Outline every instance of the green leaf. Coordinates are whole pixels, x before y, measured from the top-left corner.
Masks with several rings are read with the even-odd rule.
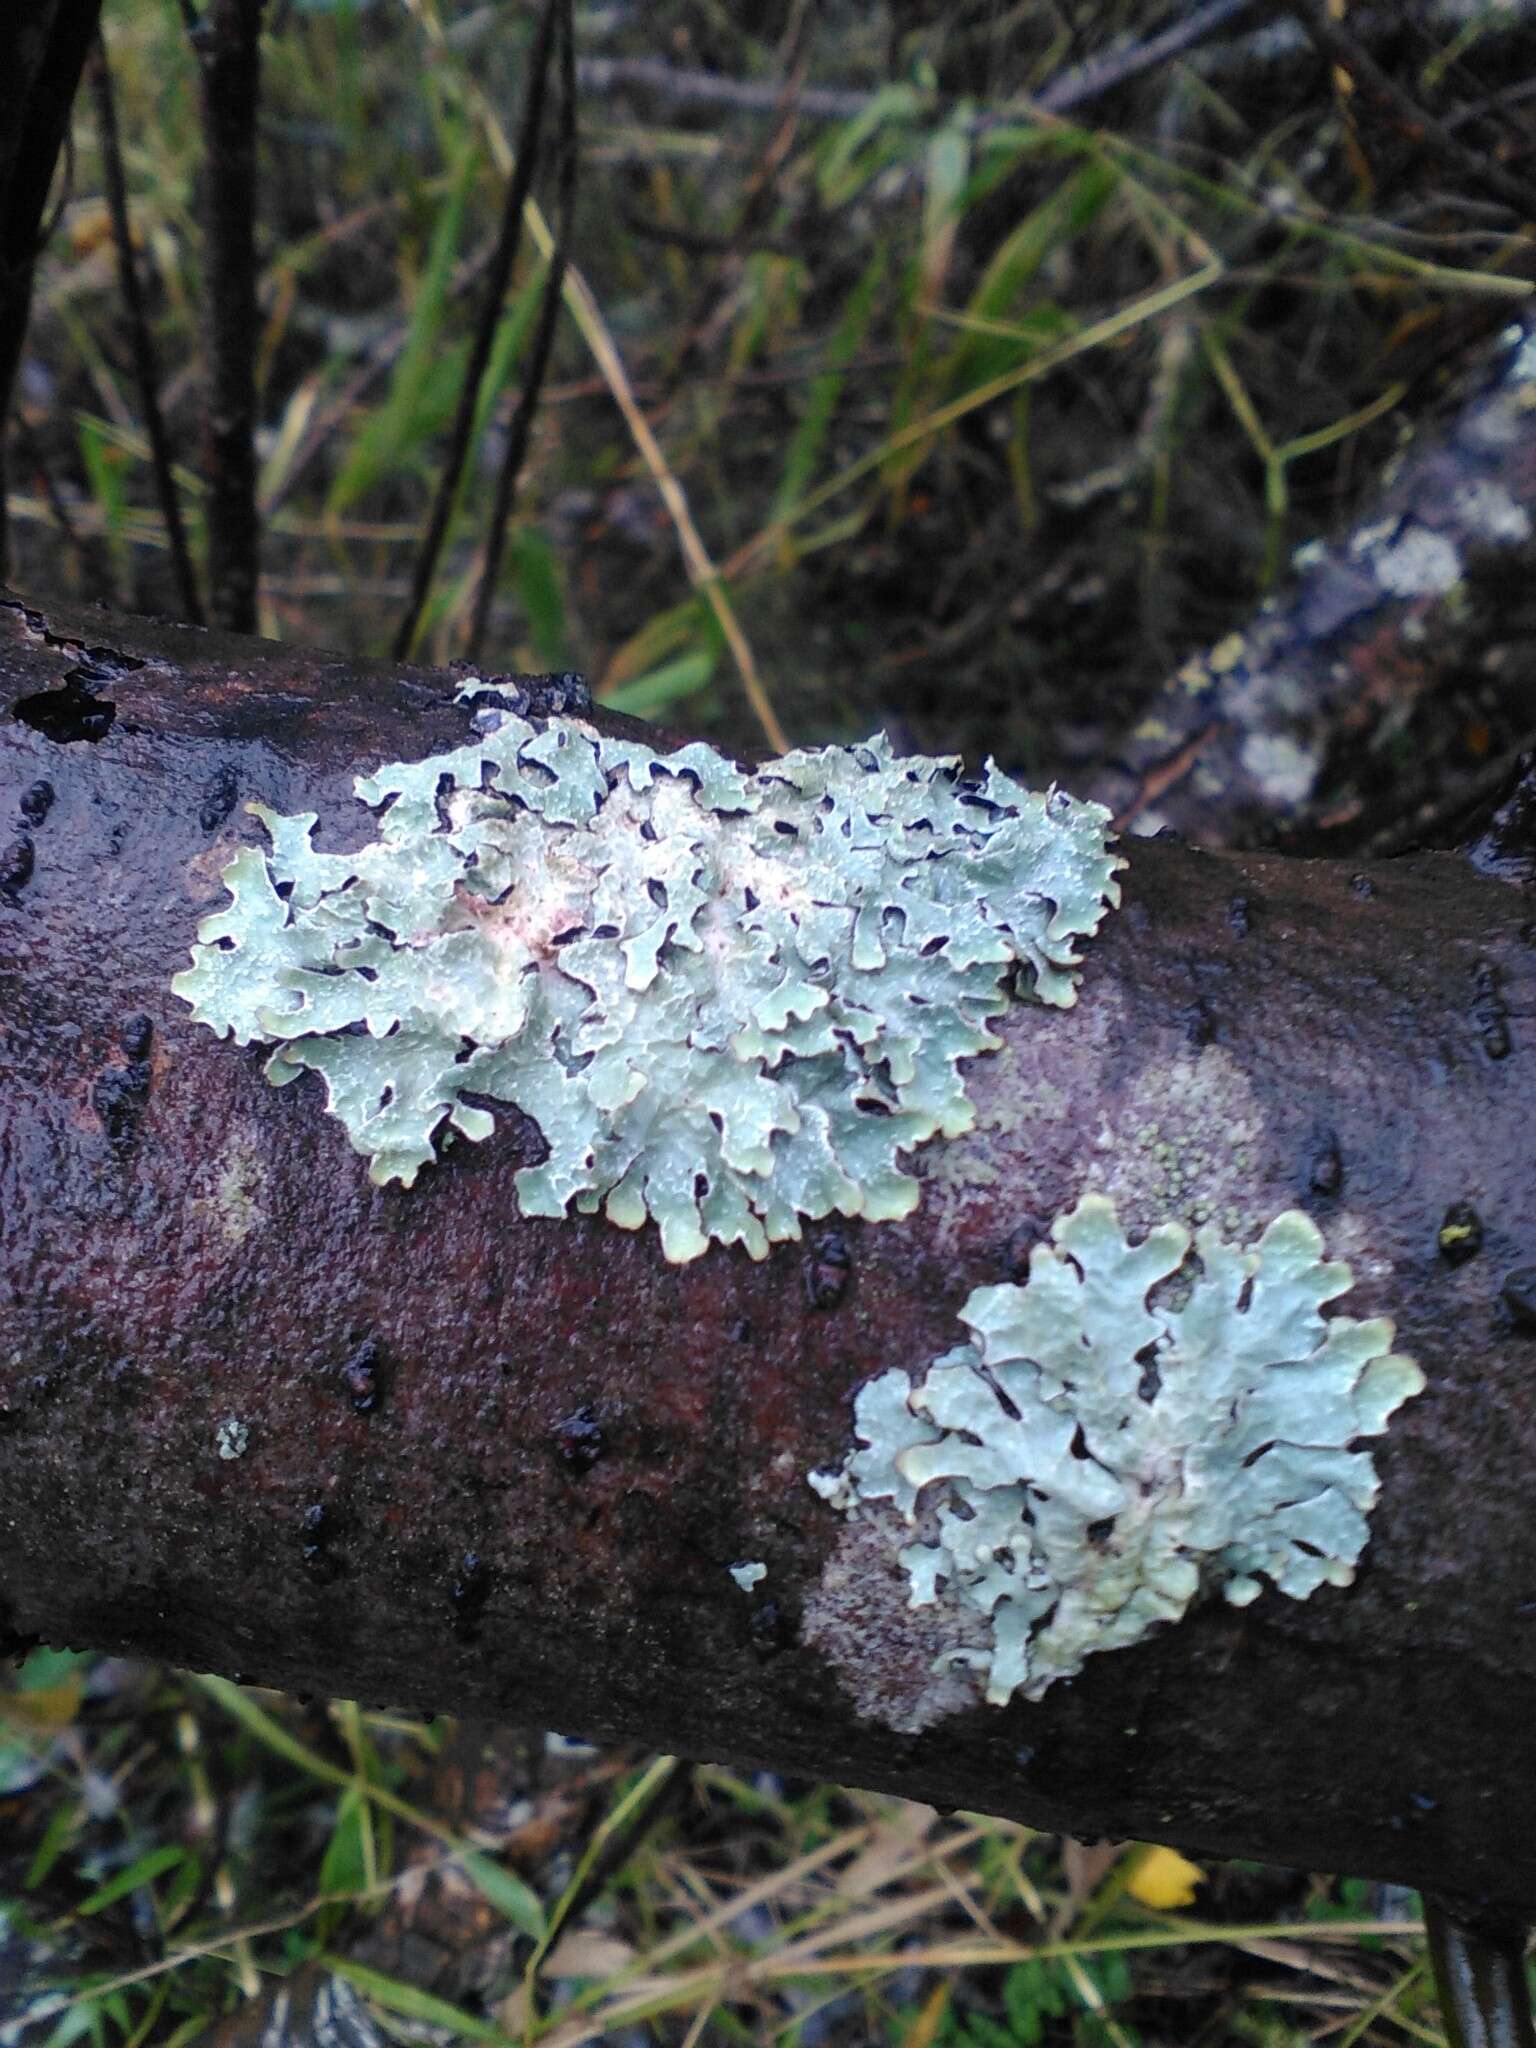
[[[308,1773],[340,1787],[350,1789],[353,1782],[347,1774],[294,1737],[233,1682],[213,1674],[198,1674],[196,1683],[264,1745]]]
[[[44,1880],[83,1823],[84,1811],[82,1801],[66,1800],[55,1807],[23,1880],[23,1889],[30,1891],[36,1889]]]
[[[458,2037],[489,2043],[498,2048],[519,2048],[519,2044],[500,2029],[427,1992],[350,1959],[332,1955],[324,1958],[326,1967],[389,2010],[410,2018],[448,2029]]]
[[[923,295],[931,299],[943,289],[965,200],[965,191],[971,159],[970,108],[956,109],[956,117],[937,132],[929,142],[925,156],[921,250],[918,267]]]
[[[521,1932],[535,1940],[541,1940],[547,1931],[547,1916],[542,1902],[526,1883],[491,1857],[479,1851],[467,1850],[458,1858],[462,1868],[489,1901]]]
[[[367,1877],[363,1823],[364,1803],[356,1787],[352,1786],[343,1793],[337,1804],[335,1823],[320,1866],[318,1889],[325,1894],[355,1895],[365,1888]]]
[[[423,413],[431,413],[432,386],[442,372],[441,338],[468,198],[478,162],[478,148],[465,144],[455,166],[449,197],[433,229],[427,264],[416,295],[407,342],[397,362],[383,403],[364,423],[341,466],[327,499],[326,514],[331,520],[341,516],[380,479],[399,468],[405,454],[424,438]]]
[[[806,409],[793,436],[770,517],[780,520],[807,490],[846,381],[848,366],[864,340],[886,272],[885,249],[878,246],[850,295],[828,352],[829,368],[812,381]]]
[[[40,1646],[29,1653],[21,1664],[15,1680],[17,1689],[23,1691],[50,1690],[62,1684],[71,1676],[82,1671],[91,1661],[91,1653]]]
[[[892,158],[910,146],[909,134],[883,135],[880,131],[895,123],[904,129],[921,110],[921,97],[908,85],[895,83],[877,92],[859,114],[835,131],[823,150],[817,174],[821,200],[830,210],[847,204]]]
[[[710,683],[718,665],[718,648],[703,648],[662,665],[606,694],[604,702],[607,707],[636,717],[652,718],[671,705],[702,690]]]
[[[1085,231],[1119,187],[1121,177],[1112,165],[1092,159],[1077,168],[1007,236],[992,257],[965,310],[973,319],[993,321],[1019,315],[1021,297],[1034,284],[1046,259]],[[943,365],[941,375],[951,393],[992,379],[1062,333],[1063,315],[1051,306],[1049,322],[1040,329],[1038,342],[1025,332],[1016,339],[969,334],[961,338]]]
[[[101,2039],[101,2009],[98,2001],[90,2000],[68,2010],[47,2038],[43,2048],[70,2048],[70,2044],[89,2034]]]
[[[185,1861],[188,1853],[181,1845],[164,1844],[135,1860],[92,1894],[76,1910],[77,1915],[84,1917],[101,1911],[133,1891],[150,1884],[158,1877]]]
[[[556,671],[566,667],[568,638],[564,601],[556,556],[542,527],[525,525],[514,534],[511,550],[513,573],[536,660],[541,667]]]

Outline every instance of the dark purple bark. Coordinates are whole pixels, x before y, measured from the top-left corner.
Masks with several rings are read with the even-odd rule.
[[[283,1685],[535,1722],[807,1771],[1055,1826],[1425,1882],[1514,1907],[1536,1901],[1527,1731],[1536,1715],[1536,1333],[1514,1275],[1536,1265],[1536,908],[1528,892],[1443,855],[1372,868],[1133,845],[1126,904],[1091,945],[1076,1009],[1011,1015],[1006,1050],[973,1066],[978,1132],[916,1155],[925,1197],[910,1222],[811,1233],[759,1265],[719,1249],[686,1268],[664,1264],[653,1232],[519,1217],[510,1180],[533,1140],[514,1125],[424,1174],[413,1191],[373,1189],[309,1079],[276,1092],[246,1052],[197,1027],[169,989],[235,844],[258,837],[247,800],[353,822],[352,776],[381,760],[424,755],[468,736],[444,676],[9,600],[0,613],[0,1597],[15,1634],[145,1653]],[[1168,1207],[1143,1131],[1152,1113],[1212,1198],[1252,1227],[1299,1203],[1356,1270],[1350,1313],[1389,1313],[1430,1379],[1377,1449],[1385,1488],[1358,1583],[1296,1603],[1271,1592],[1242,1612],[1211,1603],[1137,1648],[1098,1656],[1038,1705],[975,1707],[914,1736],[893,1733],[853,1701],[910,1686],[918,1661],[901,1578],[883,1561],[834,1599],[823,1576],[845,1528],[804,1479],[849,1448],[851,1393],[871,1373],[947,1349],[969,1289],[1016,1273],[1031,1237],[1095,1175],[1139,1227]],[[1453,1204],[1476,1208],[1482,1247],[1453,1265],[1438,1234]],[[227,1416],[249,1427],[247,1455],[223,1462],[214,1437]],[[749,1596],[727,1574],[744,1557],[770,1568]],[[801,1629],[820,1583],[818,1649]]]

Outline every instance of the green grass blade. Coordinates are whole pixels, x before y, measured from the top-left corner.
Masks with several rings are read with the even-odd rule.
[[[423,1990],[344,1957],[331,1954],[323,1959],[326,1967],[389,2010],[404,2017],[446,2029],[460,2038],[495,2044],[495,2048],[518,2048],[511,2038],[500,2029]]]
[[[1023,295],[1034,285],[1046,260],[1090,228],[1119,186],[1119,172],[1101,159],[1091,159],[1070,173],[1054,191],[1010,232],[993,256],[964,310],[979,331],[965,333],[940,367],[940,381],[949,392],[958,392],[999,374],[1019,362],[1020,352],[1060,338],[1065,317],[1055,306],[1048,309],[1053,318],[1043,327],[1019,328],[1011,339],[979,326],[1016,315]]]
[[[603,701],[608,708],[642,718],[654,718],[662,711],[707,687],[718,667],[719,651],[717,647],[697,650],[661,665],[605,694]]]
[[[477,1850],[465,1850],[458,1859],[464,1871],[492,1904],[521,1932],[536,1941],[542,1940],[547,1930],[547,1917],[542,1902],[527,1884],[491,1857]]]
[[[98,1913],[133,1891],[150,1884],[158,1877],[184,1861],[188,1852],[178,1844],[164,1844],[135,1860],[93,1893],[74,1910],[82,1917]]]
[[[330,519],[339,518],[380,479],[396,470],[425,436],[424,415],[429,419],[435,409],[430,402],[434,380],[442,368],[440,341],[448,308],[453,269],[462,236],[465,213],[478,161],[478,149],[466,144],[457,160],[448,199],[434,225],[427,262],[412,309],[409,338],[396,364],[385,399],[357,434],[330,490],[325,511]]]
[[[809,485],[847,379],[848,366],[865,339],[886,272],[885,250],[878,247],[849,295],[829,351],[829,367],[811,383],[806,410],[793,436],[771,516],[780,518]]]

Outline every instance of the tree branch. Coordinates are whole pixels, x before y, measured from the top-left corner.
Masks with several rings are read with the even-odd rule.
[[[1370,734],[1444,676],[1474,674],[1492,646],[1509,640],[1510,605],[1475,601],[1475,576],[1490,573],[1506,591],[1519,585],[1522,565],[1536,557],[1536,315],[1510,325],[1472,366],[1435,425],[1422,431],[1363,516],[1335,542],[1311,544],[1296,555],[1293,581],[1246,629],[1180,665],[1089,787],[1132,830],[1148,832],[1168,825],[1207,846],[1252,843],[1274,834],[1327,837],[1319,806],[1330,758],[1348,748],[1363,760]]]
[[[561,0],[543,0],[527,63],[527,74],[513,165],[504,199],[501,220],[449,435],[448,446],[413,569],[410,594],[394,639],[394,655],[402,660],[412,652],[466,467],[481,391],[522,238],[525,206],[532,189],[542,141],[543,115]]]
[[[99,36],[92,52],[91,83],[118,274],[155,483],[180,598],[182,616],[190,623],[203,623],[203,614],[175,476],[172,448],[159,397],[159,368],[133,241],[109,55],[104,42]]]
[[[1203,0],[1150,37],[1127,41],[1057,74],[1013,107],[992,108],[966,117],[967,132],[978,133],[1016,121],[1031,110],[1064,116],[1140,76],[1175,61],[1218,37],[1236,33],[1276,0]],[[647,57],[584,58],[577,69],[581,88],[597,96],[626,86],[649,92],[675,104],[708,106],[766,115],[782,113],[786,101],[781,81],[736,79]],[[796,116],[813,120],[847,121],[869,113],[880,95],[850,88],[801,86],[791,100]],[[955,119],[959,109],[953,104],[916,102],[913,113],[937,120]]]
[[[358,771],[464,744],[473,731],[445,676],[11,600],[0,604],[0,1041],[0,1588],[11,1629],[280,1683],[526,1721],[821,1774],[1058,1827],[1428,1883],[1516,1910],[1536,1897],[1536,1852],[1519,1776],[1536,1699],[1536,1523],[1528,1504],[1536,1435],[1536,926],[1529,893],[1447,854],[1355,867],[1133,843],[1124,905],[1090,944],[1076,1007],[1012,1006],[1001,1051],[971,1063],[976,1129],[913,1155],[923,1200],[908,1221],[816,1230],[756,1265],[737,1250],[668,1266],[651,1231],[520,1215],[511,1174],[537,1156],[516,1118],[399,1188],[374,1189],[308,1077],[277,1091],[246,1052],[195,1025],[169,989],[236,845],[260,840],[245,801],[319,814],[324,845],[356,844]],[[1234,1608],[1212,1600],[1132,1648],[1096,1655],[1036,1704],[963,1704],[911,1734],[889,1704],[923,1686],[932,1646],[891,1557],[849,1551],[849,1527],[806,1483],[850,1450],[853,1391],[893,1365],[916,1370],[958,1341],[957,1311],[975,1286],[1020,1277],[1030,1245],[1088,1188],[1110,1193],[1133,1229],[1209,1207],[1243,1238],[1300,1205],[1355,1272],[1348,1313],[1390,1316],[1430,1380],[1376,1448],[1384,1488],[1355,1585]],[[768,1573],[744,1589],[729,1568],[747,1559]]]
[[[205,436],[208,483],[208,609],[214,622],[236,631],[255,626],[260,552],[255,431],[257,422],[256,353],[260,330],[255,235],[257,118],[260,94],[260,40],[263,0],[212,0],[206,15],[193,21],[190,32],[199,67],[205,152],[202,208],[206,278],[206,373]]]
[[[7,550],[3,433],[26,332],[34,268],[42,235],[45,210],[84,62],[96,32],[101,0],[10,0],[0,14],[0,574],[4,573]]]

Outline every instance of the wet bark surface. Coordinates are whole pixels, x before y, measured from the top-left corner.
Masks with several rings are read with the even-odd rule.
[[[271,1089],[258,1046],[239,1050],[197,1025],[169,990],[237,845],[263,838],[245,803],[319,812],[322,846],[369,836],[352,777],[469,738],[449,677],[8,599],[0,619],[0,1616],[15,1636],[137,1652],[285,1686],[529,1722],[802,1771],[1058,1827],[1428,1883],[1509,1906],[1536,1903],[1529,1758],[1536,1683],[1536,901],[1450,854],[1352,866],[1133,843],[1124,905],[1089,946],[1076,1008],[1014,1007],[1002,1051],[972,1065],[978,1129],[915,1155],[924,1200],[907,1223],[818,1225],[759,1265],[732,1249],[668,1267],[653,1232],[519,1216],[511,1174],[540,1155],[537,1133],[509,1112],[485,1145],[457,1148],[409,1189],[373,1189],[311,1076]],[[1246,1239],[1284,1207],[1306,1208],[1357,1278],[1344,1311],[1390,1315],[1430,1381],[1375,1448],[1384,1488],[1357,1583],[1296,1603],[1271,1590],[1241,1613],[1212,1601],[1134,1649],[1096,1656],[1037,1705],[971,1706],[916,1735],[894,1733],[856,1703],[911,1683],[918,1642],[894,1561],[837,1576],[847,1526],[805,1483],[849,1450],[853,1390],[889,1366],[920,1367],[960,1338],[955,1316],[973,1286],[1023,1276],[1030,1244],[1086,1189],[1110,1192],[1135,1228],[1201,1208]],[[750,1558],[768,1575],[743,1593],[728,1568]]]

